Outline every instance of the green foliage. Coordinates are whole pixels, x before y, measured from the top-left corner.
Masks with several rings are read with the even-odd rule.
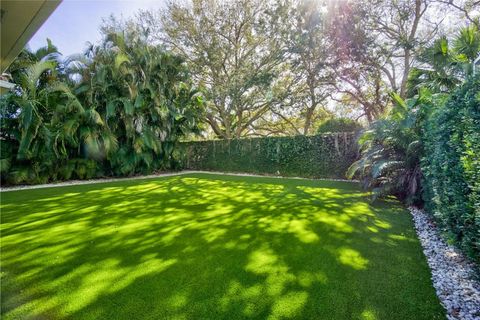
[[[420,178],[421,180],[420,157],[422,150],[422,145],[420,141],[420,134],[418,106],[426,98],[422,95],[418,98],[404,101],[397,95],[393,93],[392,98],[395,104],[389,115],[385,119],[377,120],[362,135],[359,140],[361,147],[361,158],[350,166],[347,172],[347,177],[359,176],[364,187],[373,190],[374,198],[394,195],[408,203],[418,203],[421,199]]]
[[[144,11],[140,16],[141,20],[133,23],[148,31],[157,30],[158,34],[153,34],[154,39],[160,33],[166,44],[176,53],[183,56],[187,60],[196,80],[196,85],[203,88],[209,101],[206,105],[208,116],[208,122],[217,137],[225,139],[238,138],[245,135],[253,129],[254,123],[268,112],[271,104],[284,98],[283,92],[278,92],[283,85],[276,83],[282,70],[281,63],[283,46],[275,29],[270,13],[276,6],[272,3],[254,0],[236,1],[219,1],[200,0],[196,1],[168,1],[159,15]]]
[[[420,204],[424,201],[428,211],[434,214],[440,224],[454,241],[464,250],[478,261],[480,256],[480,159],[480,76],[471,78],[451,94],[438,93],[433,95],[429,90],[422,89],[418,97],[404,101],[397,96],[392,97],[397,104],[386,119],[377,121],[360,138],[362,153],[361,159],[354,163],[349,169],[347,175],[351,177],[355,174],[360,176],[365,186],[372,189],[377,196],[394,195],[407,202]]]
[[[97,154],[108,161],[106,169],[116,175],[129,175],[139,173],[148,173],[158,169],[172,168],[174,160],[172,153],[178,139],[199,130],[203,101],[199,92],[193,88],[189,80],[188,74],[182,59],[165,51],[157,46],[151,46],[141,39],[132,35],[126,30],[117,30],[108,35],[106,42],[102,46],[91,49],[94,61],[89,67],[91,78],[83,80],[91,89],[81,96],[85,105],[91,104],[103,116],[99,117],[95,114],[90,118],[97,119],[106,127],[106,134],[102,136],[103,142],[98,146],[93,138],[90,154]],[[106,148],[103,155],[102,148]]]
[[[433,92],[449,92],[454,89],[465,80],[467,76],[472,74],[473,70],[473,61],[477,58],[480,53],[480,31],[473,25],[460,29],[453,41],[449,41],[446,37],[441,37],[435,40],[432,45],[424,49],[418,57],[420,63],[419,67],[412,68],[408,78],[408,90],[407,94],[411,97],[418,93],[421,88],[427,88]]]
[[[189,76],[182,59],[165,51],[159,46],[151,46],[138,38],[126,36],[124,30],[105,36],[105,41],[98,47],[94,47],[77,61],[82,67],[71,69],[72,74],[68,74],[59,54],[54,55],[56,48],[49,42],[46,48],[34,53],[25,50],[12,65],[9,71],[19,84],[15,90],[2,97],[0,107],[2,129],[0,133],[2,150],[0,161],[0,176],[3,182],[14,184],[42,183],[59,179],[88,179],[102,175],[129,175],[139,173],[149,173],[158,169],[177,167],[172,152],[178,140],[200,129],[203,106],[203,99],[199,92],[192,87]],[[72,75],[78,76],[75,82],[69,80]]]
[[[452,239],[469,254],[479,261],[480,243],[480,166],[478,158],[480,150],[480,136],[479,77],[471,78],[473,61],[480,51],[480,33],[472,26],[461,30],[451,45],[445,36],[436,40],[433,45],[425,50],[420,58],[421,65],[410,72],[409,95],[414,97],[405,101],[395,94],[391,95],[395,105],[387,118],[373,123],[360,139],[362,146],[362,157],[349,168],[347,175],[351,177],[356,174],[361,177],[366,187],[371,188],[376,195],[383,196],[394,195],[407,202],[420,204],[424,201],[429,212],[433,213]],[[462,85],[465,79],[469,80]]]
[[[315,178],[344,178],[344,173],[356,158],[357,150],[354,135],[350,133],[343,133],[339,134],[328,134],[311,136],[275,137],[229,140],[218,140],[198,142],[187,142],[180,145],[184,155],[183,166],[189,169],[207,170],[231,172],[244,172],[266,174],[278,174],[284,176],[295,176]]]
[[[480,119],[480,76],[471,78],[456,90],[452,94],[446,103],[432,105],[431,114],[424,123],[423,140],[425,151],[422,161],[422,168],[425,176],[423,180],[424,198],[427,207],[438,219],[441,224],[455,241],[467,252],[480,261]]]
[[[317,130],[317,133],[323,133],[344,132],[357,132],[361,130],[362,126],[357,121],[347,118],[333,118],[327,120],[320,125]]]
[[[8,170],[2,170],[1,175],[2,181],[14,184],[23,183],[42,183],[57,179],[57,171],[59,166],[70,155],[69,148],[77,148],[81,146],[72,137],[76,129],[82,125],[84,109],[76,97],[72,93],[68,84],[60,81],[59,72],[58,53],[50,41],[47,47],[41,48],[34,53],[25,50],[15,61],[10,68],[11,75],[19,85],[11,92],[2,97],[0,105],[2,125],[1,135],[2,139],[2,164],[8,164]]]

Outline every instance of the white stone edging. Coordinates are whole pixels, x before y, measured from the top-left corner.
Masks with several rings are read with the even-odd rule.
[[[457,249],[453,246],[448,244],[441,236],[436,225],[431,216],[415,207],[410,207],[409,210],[413,218],[416,231],[431,270],[433,284],[441,303],[445,308],[447,312],[447,318],[450,320],[480,320],[480,282],[476,278],[476,265],[468,259]]]

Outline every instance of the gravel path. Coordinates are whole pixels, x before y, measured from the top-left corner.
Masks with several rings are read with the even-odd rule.
[[[475,267],[473,263],[466,259],[464,255],[452,246],[447,244],[439,234],[436,225],[430,216],[423,211],[416,208],[410,207],[409,209],[413,217],[416,230],[432,273],[432,280],[438,296],[441,302],[446,309],[448,319],[453,320],[480,320],[480,282],[475,277]]]

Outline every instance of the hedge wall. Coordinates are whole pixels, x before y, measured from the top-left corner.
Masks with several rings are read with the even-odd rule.
[[[452,94],[446,104],[434,107],[432,112],[425,122],[423,133],[423,140],[425,155],[422,161],[422,169],[424,174],[423,189],[427,209],[435,215],[442,226],[459,245],[480,263],[480,74],[475,78],[471,78],[455,91]]]
[[[232,172],[240,172],[289,176],[296,176],[312,178],[345,178],[345,173],[348,167],[356,160],[358,154],[354,133],[336,133],[311,136],[278,137],[256,138],[232,140],[218,140],[195,142],[185,142],[180,144],[180,154],[184,155],[183,164],[184,168],[196,170],[206,170]]]

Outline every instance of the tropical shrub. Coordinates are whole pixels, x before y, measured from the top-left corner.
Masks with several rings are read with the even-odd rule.
[[[394,94],[392,95],[395,105],[391,113],[384,119],[376,121],[360,138],[362,154],[360,159],[349,168],[347,175],[360,177],[365,187],[371,188],[376,196],[394,195],[408,203],[421,205],[425,204],[428,211],[434,214],[441,226],[459,246],[479,261],[480,242],[480,165],[479,161],[480,147],[480,87],[479,76],[473,77],[473,62],[480,52],[480,33],[474,26],[461,29],[452,42],[444,37],[436,40],[421,56],[420,65],[412,69],[408,84],[408,95],[412,97],[404,101]]]
[[[425,151],[421,164],[424,174],[423,185],[424,191],[423,198],[429,211],[432,212],[451,237],[465,250],[478,260],[480,256],[480,74],[471,78],[456,90],[452,94],[446,103],[434,105],[430,115],[424,123],[422,139],[424,144]]]
[[[89,119],[78,99],[73,95],[68,85],[59,78],[60,68],[58,60],[59,55],[56,49],[49,41],[47,46],[34,52],[24,51],[16,60],[10,68],[10,72],[18,85],[14,91],[2,97],[0,101],[1,122],[2,166],[1,179],[13,184],[24,183],[43,183],[56,178],[58,170],[71,154],[75,154],[79,143],[71,145],[71,150],[67,151],[69,144],[68,134],[72,131],[68,124],[75,119],[88,125]]]
[[[361,158],[352,164],[347,172],[347,177],[351,178],[355,176],[359,177],[364,187],[372,190],[374,198],[393,195],[408,203],[417,203],[421,200],[420,187],[421,172],[420,165],[420,158],[422,151],[422,145],[420,139],[420,133],[418,107],[422,101],[421,97],[404,101],[397,95],[393,93],[392,97],[395,103],[389,115],[383,119],[377,120],[360,136],[359,141],[361,153]]]
[[[152,46],[138,39],[128,41],[121,32],[107,35],[100,47],[92,46],[86,54],[63,60],[50,41],[46,47],[34,52],[24,50],[12,65],[9,70],[18,86],[0,100],[1,139],[0,176],[2,181],[13,184],[26,183],[43,183],[56,180],[83,179],[107,175],[129,175],[137,173],[148,173],[158,169],[173,168],[178,164],[172,153],[178,140],[199,130],[201,124],[202,100],[200,93],[191,86],[188,73],[182,59],[166,52],[158,46]]]
[[[187,70],[181,58],[166,52],[158,46],[153,46],[138,38],[130,38],[121,32],[109,34],[100,47],[91,47],[89,55],[93,58],[83,75],[82,82],[76,89],[84,105],[89,106],[102,114],[100,118],[106,129],[103,136],[104,144],[95,144],[88,150],[91,156],[107,160],[105,169],[115,175],[128,175],[136,173],[146,173],[156,170],[174,167],[176,162],[173,156],[174,147],[179,139],[199,130],[201,124],[199,120],[202,114],[202,99],[200,93],[191,86]],[[96,136],[91,139],[96,143]]]
[[[471,78],[450,95],[442,93],[433,94],[428,90],[422,89],[417,98],[409,99],[405,102],[394,96],[396,103],[390,115],[385,119],[376,121],[360,138],[361,150],[361,158],[348,169],[347,176],[352,177],[357,173],[366,188],[371,188],[375,197],[393,195],[410,204],[425,205],[428,212],[432,213],[450,238],[475,259],[479,260],[480,244],[480,75]]]
[[[317,130],[317,133],[323,133],[344,132],[359,132],[362,128],[361,124],[356,121],[352,119],[346,118],[333,118],[325,121],[326,122],[321,123]]]

